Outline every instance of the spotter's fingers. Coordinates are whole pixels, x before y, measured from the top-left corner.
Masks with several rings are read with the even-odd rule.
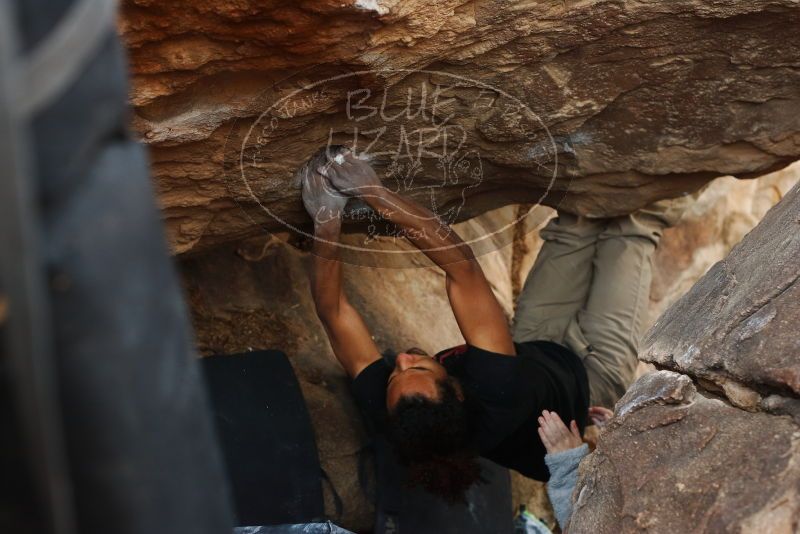
[[[552,447],[552,443],[549,439],[548,435],[544,432],[542,428],[539,428],[538,431],[539,436],[546,449],[549,451]]]
[[[573,435],[574,436],[578,439],[582,439],[581,438],[578,426],[575,420],[570,421],[570,430]]]

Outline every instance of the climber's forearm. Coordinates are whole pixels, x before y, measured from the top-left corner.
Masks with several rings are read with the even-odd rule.
[[[448,225],[436,217],[432,212],[413,201],[383,187],[375,187],[362,197],[369,205],[383,217],[401,228],[406,238],[449,275],[457,277],[459,271],[474,269],[477,265],[472,251]]]
[[[464,276],[473,276],[477,266],[470,248],[451,229],[428,210],[410,200],[390,191],[384,187],[370,165],[349,153],[342,156],[342,161],[333,161],[327,169],[322,170],[332,185],[345,194],[359,196],[386,219],[401,227],[405,237],[454,279]]]
[[[405,237],[446,273],[446,288],[449,301],[460,330],[467,343],[499,354],[514,355],[515,349],[505,315],[472,251],[449,226],[438,219],[433,213],[414,202],[385,188],[369,165],[348,155],[341,164],[333,163],[327,171],[333,185],[350,194],[357,194],[385,219],[399,226],[403,231]]]
[[[348,301],[343,289],[342,276],[342,267],[339,257],[340,220],[336,220],[316,225],[311,270],[311,287],[317,313],[325,330],[335,356],[350,377],[355,379],[361,371],[381,357],[378,349],[361,315]]]
[[[461,333],[468,344],[501,354],[514,355],[515,350],[506,317],[470,247],[447,225],[434,216],[432,212],[405,198],[382,187],[376,187],[368,194],[361,196],[383,217],[401,227],[405,232],[407,238],[446,273],[446,289],[449,301]]]
[[[339,248],[338,244],[341,232],[341,223],[337,218],[328,222],[315,224],[315,230],[314,243],[312,248],[311,271],[310,279],[312,295],[318,315],[324,320],[326,316],[337,313],[342,302],[346,300],[343,290],[341,263],[339,259]]]

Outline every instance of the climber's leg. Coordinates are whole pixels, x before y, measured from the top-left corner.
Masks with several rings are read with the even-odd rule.
[[[630,215],[607,220],[606,227],[599,236],[593,266],[593,281],[585,306],[578,314],[578,321],[582,332],[591,345],[589,353],[583,359],[589,377],[591,404],[612,408],[633,380],[638,360],[637,355],[645,323],[652,277],[651,259],[664,229],[677,222],[692,197],[659,202]]]
[[[559,213],[558,217],[550,221],[540,233],[544,243],[528,276],[517,302],[513,326],[513,337],[516,342],[544,339],[566,345],[579,354],[585,351],[587,343],[580,333],[576,323],[576,314],[585,305],[592,281],[592,261],[595,255],[597,237],[604,228],[605,220],[592,220],[566,213]]]

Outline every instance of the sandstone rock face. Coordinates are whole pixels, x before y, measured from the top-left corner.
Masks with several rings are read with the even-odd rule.
[[[800,178],[800,163],[796,163],[783,170],[755,180],[739,180],[729,177],[722,177],[711,182],[702,192],[694,204],[688,208],[676,226],[665,230],[663,239],[655,253],[653,261],[654,277],[651,292],[648,324],[652,325],[667,307],[688,291],[714,264],[725,258],[730,251],[764,216],[768,210],[784,197]]]
[[[539,202],[594,216],[624,213],[658,199],[694,190],[716,175],[756,176],[783,166],[800,155],[800,32],[800,8],[795,0],[633,2],[472,0],[306,0],[176,1],[125,0],[119,27],[131,53],[136,130],[151,148],[153,169],[175,252],[195,251],[267,230],[301,232],[308,221],[290,179],[298,166],[326,142],[347,144],[371,156],[387,183],[423,200],[451,223],[508,203]]]
[[[617,405],[617,415],[611,428],[602,435],[596,451],[582,462],[573,517],[569,529],[571,533],[615,534],[633,532],[706,532],[710,533],[739,532],[790,534],[797,531],[800,508],[800,432],[790,417],[778,417],[764,413],[749,413],[699,393],[688,376],[669,371],[658,371],[641,377]]]
[[[731,252],[662,315],[648,334],[639,357],[667,370],[643,375],[617,404],[615,421],[600,438],[596,452],[582,463],[575,495],[577,501],[570,532],[796,532],[800,526],[800,394],[798,385],[800,266],[800,185],[796,185]]]
[[[666,229],[662,240],[653,258],[653,276],[647,325],[652,325],[670,305],[684,294],[715,264],[725,258],[730,251],[763,217],[800,179],[800,164],[796,163],[784,169],[756,180],[738,180],[731,177],[719,178],[708,184],[674,227]],[[640,362],[637,377],[656,368],[652,364]]]
[[[725,259],[717,264],[684,296],[659,319],[647,337],[641,356],[643,360],[709,380],[724,386],[730,379],[768,393],[773,392],[796,397],[800,396],[800,339],[797,328],[797,320],[800,315],[800,197],[800,187],[795,187]]]

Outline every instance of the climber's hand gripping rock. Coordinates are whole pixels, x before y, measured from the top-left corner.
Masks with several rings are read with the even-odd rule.
[[[318,168],[317,171],[326,176],[337,190],[349,196],[363,196],[373,194],[377,194],[382,185],[376,173],[368,163],[356,158],[351,152],[347,151],[339,155],[328,165]]]
[[[342,216],[348,197],[336,190],[325,176],[311,169],[307,169],[302,178],[302,198],[304,206],[316,225],[322,224],[335,219],[340,220]]]

